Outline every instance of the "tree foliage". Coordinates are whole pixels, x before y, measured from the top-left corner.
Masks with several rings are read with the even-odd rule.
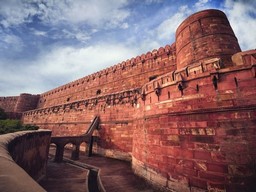
[[[7,118],[7,114],[5,113],[4,109],[0,108],[0,120],[3,120]]]
[[[14,120],[7,119],[3,120],[0,120],[0,134],[4,134],[9,133],[20,131],[29,130],[36,130],[40,127],[33,125],[22,125],[21,121],[19,120]]]

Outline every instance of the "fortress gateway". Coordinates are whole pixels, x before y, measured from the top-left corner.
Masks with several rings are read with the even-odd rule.
[[[8,112],[22,113],[22,119],[25,124],[36,124],[42,128],[51,129],[53,136],[78,135],[85,133],[91,119],[97,114],[100,118],[100,128],[97,132],[97,139],[94,145],[94,153],[125,160],[131,160],[134,172],[154,184],[171,191],[187,192],[192,191],[255,191],[256,170],[256,50],[241,52],[237,39],[224,13],[218,10],[206,10],[193,14],[181,23],[176,32],[176,41],[172,44],[136,57],[39,95],[23,94],[16,97],[0,97],[0,106]]]

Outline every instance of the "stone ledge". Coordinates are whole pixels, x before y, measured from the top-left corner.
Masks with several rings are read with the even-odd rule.
[[[21,159],[30,165],[32,165],[33,157],[32,153],[37,154],[36,152],[41,152],[42,157],[44,161],[43,163],[41,162],[39,163],[45,165],[37,170],[39,174],[44,173],[45,170],[40,169],[45,169],[47,161],[49,148],[49,144],[51,133],[51,131],[47,130],[40,130],[36,131],[24,131],[13,133],[1,135],[0,136],[0,191],[5,192],[10,192],[14,191],[27,192],[25,191],[33,192],[37,192],[46,191],[27,173],[22,168],[22,163],[20,166],[14,161],[13,156],[17,161],[22,162]],[[30,149],[24,149],[24,147],[19,148],[15,148],[15,146],[11,147],[14,151],[10,151],[10,145],[13,145],[13,142],[18,139],[26,142]],[[44,142],[38,145],[31,146],[31,140],[35,139],[36,141],[43,137]],[[18,154],[14,154],[14,152],[23,148],[24,153]],[[41,146],[46,144],[47,145],[44,151],[39,149]],[[26,146],[26,143],[16,142],[20,146]],[[37,175],[38,178],[43,175]],[[38,144],[38,142],[35,143]]]

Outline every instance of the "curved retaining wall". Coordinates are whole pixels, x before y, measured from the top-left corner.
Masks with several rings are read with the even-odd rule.
[[[34,180],[38,180],[45,174],[49,149],[50,140],[51,136],[51,131],[47,130],[40,130],[36,131],[25,131],[7,134],[1,135],[0,136],[0,191],[4,192],[21,191],[37,192],[46,191]]]

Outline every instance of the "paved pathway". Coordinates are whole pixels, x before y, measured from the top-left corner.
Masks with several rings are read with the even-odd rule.
[[[86,182],[88,170],[73,166],[73,165],[66,163],[55,163],[51,157],[48,162],[47,169],[47,174],[45,178],[38,183],[48,192],[87,192],[86,186]]]
[[[82,156],[79,161],[87,164],[95,166],[101,169],[101,180],[103,185],[107,192],[153,192],[154,190],[150,188],[150,187],[144,180],[137,176],[133,174],[130,163],[105,157],[97,156],[90,157]]]
[[[103,185],[107,192],[155,192],[158,191],[151,188],[144,180],[137,176],[133,174],[130,163],[128,162],[118,160],[94,155],[92,157],[88,157],[81,153],[80,158],[77,162],[97,167],[101,169],[101,180]],[[82,191],[86,192],[86,186],[85,188],[87,170],[76,167],[71,165],[67,163],[55,163],[50,159],[47,169],[48,173],[46,178],[39,183],[49,192],[53,191],[56,192],[78,192]],[[65,150],[64,157],[69,159],[71,155],[69,151]],[[52,153],[52,151],[49,152]]]

